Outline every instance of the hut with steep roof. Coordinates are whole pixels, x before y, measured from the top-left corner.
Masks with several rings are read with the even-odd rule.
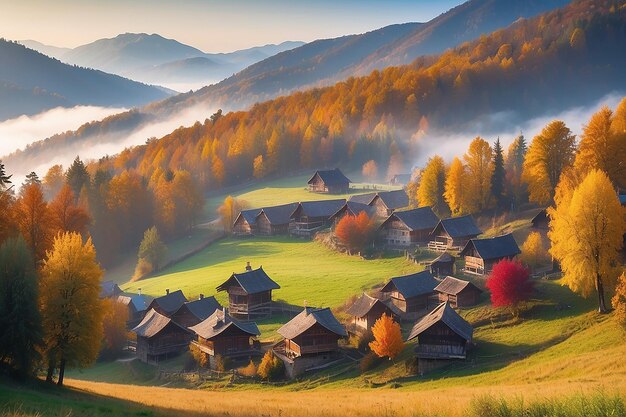
[[[261,209],[256,209],[242,210],[238,215],[233,223],[233,227],[232,230],[234,235],[239,236],[247,236],[255,234],[257,226],[256,223],[256,218],[261,211]]]
[[[439,222],[439,218],[430,207],[421,207],[415,209],[403,211],[395,211],[383,222],[379,228],[380,236],[386,246],[393,247],[407,247],[416,245],[427,242],[433,229]]]
[[[443,252],[449,250],[455,251],[462,249],[465,244],[471,239],[475,238],[482,233],[471,216],[465,216],[455,217],[441,220],[434,229],[431,234],[432,238],[428,245],[429,249]]]
[[[418,313],[423,310],[438,302],[438,298],[435,293],[434,288],[438,285],[438,281],[434,278],[430,272],[426,270],[413,274],[391,278],[387,284],[385,284],[381,290],[383,300],[388,300],[394,305],[403,313]]]
[[[346,203],[346,199],[337,199],[333,200],[310,201],[298,203],[296,208],[290,216],[290,220],[289,230],[290,234],[297,236],[310,237],[317,232],[331,225],[331,216],[339,210]]]
[[[117,298],[123,292],[119,286],[115,282],[111,281],[105,281],[100,283],[100,298]]]
[[[176,322],[184,327],[191,327],[201,322],[209,317],[217,310],[221,310],[222,307],[213,296],[207,297],[200,293],[199,299],[186,302],[182,305],[172,314],[171,318]]]
[[[480,297],[483,291],[475,285],[469,281],[459,279],[448,275],[444,280],[439,283],[435,289],[439,297],[439,301],[444,302],[449,302],[453,308],[473,306],[479,303]]]
[[[136,335],[137,339],[136,352],[137,357],[142,361],[148,363],[154,363],[177,355],[187,349],[191,338],[191,332],[186,328],[176,323],[172,319],[161,314],[153,309],[150,309],[141,322],[132,330]]]
[[[284,234],[288,234],[291,215],[299,203],[290,203],[281,205],[262,208],[255,218],[256,229],[255,233],[259,235],[268,236]]]
[[[464,272],[479,275],[486,275],[491,272],[495,264],[504,259],[511,259],[520,254],[521,252],[512,234],[501,235],[503,236],[480,239],[470,239],[460,253],[461,256],[464,256],[465,262]]]
[[[348,201],[340,207],[335,213],[333,213],[329,219],[331,225],[336,225],[344,216],[350,216],[357,217],[360,213],[365,212],[369,218],[374,218],[376,215],[376,209],[366,204],[352,201]]]
[[[318,193],[339,194],[344,194],[349,192],[349,186],[351,181],[337,168],[330,170],[317,170],[307,182],[309,191]]]
[[[368,332],[377,320],[384,314],[391,316],[398,322],[402,313],[389,301],[383,301],[377,298],[372,297],[364,292],[345,312],[352,317],[352,321],[348,326],[348,331],[353,334],[362,334]]]
[[[129,294],[127,295],[120,295],[117,297],[117,301],[126,306],[128,310],[127,328],[132,328],[136,326],[143,318],[148,308],[149,302],[148,304],[146,296],[139,294]]]
[[[444,252],[428,264],[428,268],[433,275],[437,277],[452,275],[455,271],[454,272],[456,258],[447,252]]]
[[[217,291],[227,291],[229,298],[229,313],[235,317],[248,319],[268,316],[271,315],[272,307],[272,291],[281,287],[268,276],[261,266],[253,270],[248,262],[246,266],[246,271],[242,273],[234,273],[223,283],[217,287]]]
[[[350,197],[349,201],[366,204],[376,209],[376,214],[378,217],[385,218],[391,215],[394,211],[409,206],[409,199],[405,190],[401,189],[402,190],[383,191],[358,195]]]
[[[154,298],[147,308],[147,310],[153,309],[163,315],[169,317],[181,307],[184,303],[188,301],[181,290],[179,290],[172,292],[168,289],[166,289],[166,294],[160,297]]]

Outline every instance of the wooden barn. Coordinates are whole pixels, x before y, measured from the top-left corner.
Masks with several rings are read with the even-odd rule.
[[[127,328],[132,328],[136,326],[143,318],[148,308],[149,304],[146,297],[141,294],[130,294],[126,295],[120,295],[117,297],[117,301],[126,306],[128,310]]]
[[[248,210],[242,210],[238,215],[233,223],[233,234],[239,236],[253,235],[256,231],[256,218],[261,211],[261,209],[250,209]]]
[[[376,215],[376,209],[373,207],[366,204],[352,201],[348,201],[343,205],[334,213],[330,216],[329,220],[332,225],[336,225],[341,219],[347,215],[355,217],[359,215],[360,213],[365,212],[369,218],[374,218]]]
[[[259,354],[260,352],[254,339],[261,334],[255,322],[241,322],[232,317],[225,310],[216,310],[213,314],[198,324],[189,328],[195,335],[196,339],[192,343],[202,352],[208,356],[210,366],[214,369],[216,355],[229,358],[246,357]]]
[[[291,219],[291,215],[299,203],[290,203],[282,205],[262,208],[255,219],[256,229],[256,234],[267,236],[284,234],[288,234],[289,230],[289,226]]]
[[[455,264],[456,258],[447,252],[444,252],[428,264],[428,267],[432,275],[436,277],[446,276],[454,274],[455,270]]]
[[[469,240],[474,238],[482,233],[471,216],[466,216],[456,217],[445,219],[440,221],[431,233],[432,239],[428,246],[429,249],[437,251],[444,251],[451,250],[455,251],[460,250],[464,247]]]
[[[406,186],[411,180],[412,175],[409,173],[405,174],[396,174],[391,177],[389,181],[389,185],[396,186]]]
[[[279,285],[269,277],[261,267],[257,269],[253,270],[248,262],[246,266],[246,271],[242,273],[233,273],[229,279],[217,287],[217,291],[227,291],[229,298],[229,313],[235,317],[248,319],[256,317],[262,317],[271,315],[272,307],[272,290],[279,289]]]
[[[387,284],[380,290],[384,301],[390,300],[402,313],[416,313],[428,308],[437,303],[438,298],[434,290],[438,282],[429,271],[423,271],[409,275],[391,278]]]
[[[461,280],[451,276],[447,276],[444,280],[439,283],[435,289],[441,302],[448,302],[453,308],[473,306],[479,303],[482,290],[469,281]]]
[[[418,361],[418,369],[421,374],[450,360],[466,359],[467,350],[472,341],[473,331],[472,326],[459,315],[448,303],[444,302],[439,305],[415,324],[406,341],[417,339],[417,344],[415,351]]]
[[[349,190],[350,180],[337,168],[330,170],[317,170],[308,181],[308,190],[312,192],[335,194],[346,194]]]
[[[550,220],[547,214],[547,210],[546,209],[542,209],[532,218],[531,223],[533,228],[541,230],[546,231],[549,229],[549,222]]]
[[[142,361],[148,363],[154,363],[177,355],[187,349],[192,337],[191,332],[186,328],[176,323],[171,319],[161,314],[153,309],[150,309],[141,322],[132,330],[137,335],[137,342],[136,353],[138,358]]]
[[[408,196],[404,190],[395,190],[391,191],[384,191],[357,195],[350,197],[349,201],[366,204],[375,208],[377,216],[382,218],[386,218],[392,214],[396,210],[407,207],[409,204]]]
[[[521,252],[512,234],[508,234],[500,236],[482,239],[470,239],[460,253],[461,256],[464,256],[465,262],[464,272],[479,275],[487,275],[492,271],[493,265],[503,259],[511,259],[521,253]]]
[[[157,312],[167,317],[169,317],[181,307],[184,303],[188,301],[181,290],[179,290],[172,292],[168,289],[166,289],[166,295],[153,299],[149,305],[147,310],[153,309]]]
[[[290,234],[297,236],[311,237],[314,233],[331,225],[331,216],[337,212],[342,207],[346,204],[346,199],[338,199],[334,200],[329,200],[302,202],[298,204],[296,208],[290,216],[291,221],[289,227]]]
[[[349,315],[353,317],[348,327],[348,331],[353,334],[361,334],[369,331],[376,321],[384,314],[391,316],[397,321],[400,321],[401,312],[388,300],[386,302],[363,293],[345,312]]]
[[[431,232],[435,226],[439,223],[439,219],[429,206],[403,211],[396,211],[387,218],[381,225],[379,229],[380,236],[386,246],[393,247],[408,247],[428,242]]]
[[[116,298],[123,293],[120,287],[115,282],[111,281],[105,281],[100,283],[101,290],[100,291],[100,298]]]
[[[191,327],[201,322],[209,317],[217,310],[221,310],[222,307],[213,296],[207,297],[200,293],[199,299],[192,301],[185,302],[178,310],[171,315],[171,318],[177,323],[184,327]]]

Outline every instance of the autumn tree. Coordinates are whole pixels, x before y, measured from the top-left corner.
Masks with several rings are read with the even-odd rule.
[[[41,185],[36,182],[23,185],[20,195],[15,206],[15,218],[20,231],[22,235],[25,239],[33,254],[35,263],[45,258],[45,253],[51,246],[54,233],[49,208],[44,198]]]
[[[521,259],[523,263],[533,269],[543,264],[547,261],[547,252],[542,239],[540,232],[531,232],[522,246],[522,250]]]
[[[257,372],[258,376],[263,379],[272,381],[278,379],[282,377],[284,373],[284,363],[271,351],[273,350],[268,350],[264,355],[261,362],[258,367]]]
[[[459,158],[455,157],[450,165],[446,178],[444,196],[444,198],[450,209],[452,216],[458,216],[468,214],[471,212],[467,201],[468,197],[467,190],[468,175],[465,167]]]
[[[509,307],[514,317],[519,316],[520,304],[528,300],[534,291],[534,284],[530,277],[530,272],[519,261],[504,259],[494,265],[491,273],[488,277],[485,285],[489,290],[491,294],[491,302],[493,307]]]
[[[240,212],[245,209],[249,205],[245,201],[237,199],[229,195],[225,199],[222,205],[218,209],[218,213],[220,217],[224,230],[229,233],[232,232],[233,224]]]
[[[65,232],[76,232],[84,236],[91,220],[87,210],[77,205],[76,199],[70,186],[64,185],[53,200],[49,205],[50,220],[53,230]]]
[[[402,337],[400,325],[393,320],[392,316],[385,314],[383,314],[375,323],[372,328],[372,332],[374,339],[369,345],[373,352],[380,357],[387,357],[391,360],[401,353],[404,348],[404,342]]]
[[[84,164],[78,156],[77,156],[66,172],[66,182],[71,188],[76,198],[80,195],[81,191],[84,186],[88,186],[90,181],[90,177],[88,172]]]
[[[58,193],[65,184],[66,179],[64,171],[62,165],[57,164],[50,167],[43,179],[43,184],[44,194],[47,201],[54,199]]]
[[[551,122],[543,129],[539,135],[535,136],[528,150],[523,167],[522,178],[527,185],[530,201],[542,205],[549,204],[553,199],[555,190],[562,172],[573,163],[575,155],[575,137],[562,121],[555,120]]]
[[[14,208],[15,200],[10,179],[13,175],[8,175],[5,170],[4,164],[0,160],[0,244],[6,240],[11,235],[15,234],[17,227],[14,216],[15,212]]]
[[[595,290],[598,296],[598,312],[603,313],[608,311],[605,301],[605,288],[610,288],[619,274],[619,252],[623,244],[623,236],[626,231],[626,223],[621,205],[611,182],[604,172],[597,170],[592,170],[571,194],[571,198],[564,198],[557,202],[556,207],[547,209],[551,219],[548,235],[552,244],[549,252],[560,262],[563,273],[563,281],[565,285],[587,297]]]
[[[445,164],[443,158],[437,155],[430,159],[422,172],[417,191],[417,199],[419,207],[427,206],[432,207],[435,212],[440,215],[445,212],[445,202],[443,197],[445,190]]]
[[[48,252],[41,272],[40,301],[43,320],[45,353],[49,364],[47,380],[51,382],[54,371],[58,368],[58,385],[63,385],[64,375],[66,367],[84,367],[94,363],[100,350],[103,336],[103,328],[102,321],[104,313],[103,304],[99,297],[100,291],[100,282],[103,272],[96,260],[96,252],[90,238],[83,244],[80,234],[67,232],[55,237],[53,249]]]
[[[38,306],[38,279],[31,254],[23,237],[9,239],[0,246],[0,363],[6,364],[22,378],[33,374],[35,364],[39,358],[39,350],[42,345],[42,335],[41,318]]]
[[[491,186],[494,169],[492,158],[493,153],[491,147],[488,142],[478,136],[470,144],[467,153],[463,156],[468,174],[468,184],[467,188],[468,198],[468,205],[472,211],[482,211],[489,207],[491,199]]]
[[[259,155],[257,156],[256,156],[253,162],[253,176],[258,179],[264,178],[267,173],[267,170],[265,164],[263,155]]]
[[[104,312],[103,319],[103,331],[104,337],[101,352],[101,356],[107,358],[114,358],[120,355],[124,347],[126,346],[128,338],[126,327],[128,319],[128,307],[119,301],[109,298],[102,300]]]
[[[365,162],[362,167],[362,175],[371,182],[374,182],[378,177],[378,167],[376,161],[372,160],[368,160],[370,161]]]
[[[523,166],[527,151],[527,146],[524,136],[520,134],[511,144],[508,149],[505,161],[505,193],[508,199],[511,203],[513,207],[517,207],[527,199],[527,191],[526,186],[522,179]]]
[[[364,249],[372,240],[375,224],[364,211],[355,216],[346,215],[338,222],[335,228],[335,235],[339,240],[347,249],[350,254]]]
[[[167,248],[160,237],[157,228],[153,226],[144,232],[144,236],[140,244],[138,254],[138,262],[135,273],[135,279],[140,278],[154,271],[158,271],[165,261],[165,259],[167,252]]]
[[[612,299],[612,305],[614,309],[616,318],[621,325],[626,327],[626,272],[623,272],[620,276],[618,280],[614,295]]]
[[[499,139],[498,137],[493,147],[493,159],[492,163],[493,167],[493,171],[491,179],[491,191],[496,203],[499,208],[505,208],[505,183],[506,175],[503,150]]]

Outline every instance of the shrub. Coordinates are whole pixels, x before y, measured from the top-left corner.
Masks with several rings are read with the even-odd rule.
[[[373,341],[374,339],[372,332],[369,330],[362,334],[358,335],[354,335],[350,337],[349,342],[351,346],[364,353],[369,352],[370,350],[369,343]]]
[[[276,380],[282,377],[284,373],[284,364],[271,350],[266,352],[261,362],[258,367],[257,373],[260,378],[271,381]]]
[[[360,251],[371,242],[374,236],[375,224],[368,216],[365,212],[361,212],[357,217],[348,215],[344,216],[337,224],[335,228],[335,234],[340,242],[345,246],[349,253]]]
[[[486,282],[487,287],[491,293],[491,300],[493,307],[509,307],[514,317],[519,316],[519,307],[521,303],[528,300],[534,291],[534,283],[530,279],[530,275],[529,270],[518,261],[504,259],[493,266],[493,269]]]
[[[231,363],[230,359],[221,355],[217,354],[214,359],[215,363],[215,370],[219,371],[220,372],[224,372],[230,368],[231,364]]]
[[[373,352],[370,352],[364,356],[361,360],[359,366],[361,373],[364,373],[371,370],[377,366],[382,362],[382,358]]]
[[[194,343],[190,343],[189,348],[189,350],[191,354],[197,365],[201,368],[205,368],[209,366],[209,359],[208,355],[200,350]]]
[[[413,357],[406,360],[405,361],[405,370],[407,374],[412,375],[417,375],[419,371],[418,362],[418,361],[417,357]]]
[[[144,258],[140,258],[137,263],[134,273],[130,281],[133,282],[140,280],[148,275],[153,272],[153,268],[151,263]]]
[[[251,359],[248,365],[245,367],[238,369],[238,373],[243,376],[245,376],[252,377],[257,375],[257,367]]]

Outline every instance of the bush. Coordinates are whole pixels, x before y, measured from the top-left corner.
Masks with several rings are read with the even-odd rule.
[[[231,364],[231,363],[230,359],[221,355],[217,354],[216,356],[215,354],[215,370],[216,370],[220,372],[224,372],[230,368]]]
[[[137,264],[133,275],[130,282],[134,282],[140,280],[148,275],[153,272],[153,268],[151,263],[144,258],[140,258]]]
[[[376,367],[382,362],[382,358],[381,358],[373,352],[370,352],[364,356],[361,360],[359,367],[362,374]]]
[[[194,343],[190,343],[189,348],[189,350],[198,367],[203,368],[205,368],[209,366],[209,359],[208,355],[200,350]]]
[[[349,342],[350,346],[351,346],[364,353],[370,352],[369,343],[372,342],[374,339],[373,335],[370,329],[367,332],[359,335],[354,335],[350,337]]]
[[[245,367],[238,369],[238,373],[243,376],[245,376],[252,377],[257,375],[257,367],[251,359],[248,365]]]
[[[257,373],[260,378],[271,381],[276,380],[280,378],[284,375],[284,364],[271,350],[266,352],[258,368]]]
[[[417,357],[413,357],[406,360],[405,361],[405,370],[408,375],[417,375],[419,371],[418,362],[418,361]]]

